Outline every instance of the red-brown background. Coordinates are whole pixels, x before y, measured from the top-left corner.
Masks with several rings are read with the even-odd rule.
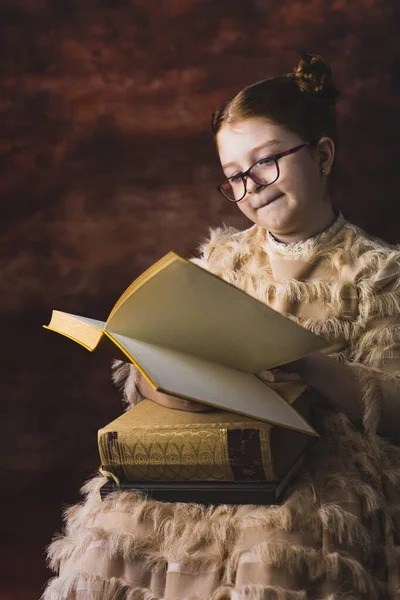
[[[338,107],[340,142],[334,198],[349,219],[391,242],[398,240],[399,112],[399,20],[394,0],[137,0],[0,0],[0,67],[1,71],[0,122],[0,189],[2,210],[0,303],[3,311],[1,457],[1,561],[4,567],[0,599],[36,599],[47,576],[42,551],[59,526],[62,507],[77,500],[79,485],[97,468],[96,430],[120,414],[119,394],[110,383],[108,361],[42,329],[53,308],[104,319],[114,301],[135,276],[171,249],[189,256],[211,226],[225,222],[242,228],[250,225],[237,208],[220,198],[214,188],[221,176],[209,128],[211,111],[249,82],[291,71],[301,51],[318,52],[331,62],[342,97]]]

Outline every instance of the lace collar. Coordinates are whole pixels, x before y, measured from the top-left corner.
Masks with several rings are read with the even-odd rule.
[[[345,224],[346,220],[340,211],[332,224],[324,231],[306,240],[302,241],[285,244],[276,240],[268,230],[267,233],[267,237],[265,245],[267,249],[281,255],[290,255],[290,256],[307,254],[330,242]]]

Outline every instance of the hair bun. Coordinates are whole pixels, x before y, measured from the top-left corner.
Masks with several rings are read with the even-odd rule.
[[[336,101],[340,94],[333,82],[331,69],[321,56],[312,54],[303,54],[299,61],[293,74],[301,91],[312,99],[327,105],[335,105]]]

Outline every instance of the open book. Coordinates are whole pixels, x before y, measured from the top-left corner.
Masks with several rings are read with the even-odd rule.
[[[54,310],[47,328],[69,337],[92,352],[106,335],[135,365],[155,389],[165,393],[205,403],[209,405],[314,435],[315,431],[295,409],[273,389],[259,379],[255,374],[299,359],[308,354],[328,347],[328,343],[233,285],[173,252],[169,252],[134,281],[116,302],[106,322],[91,319]]]

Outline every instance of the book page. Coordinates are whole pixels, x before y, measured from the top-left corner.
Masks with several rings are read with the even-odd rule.
[[[54,310],[48,326],[44,326],[44,328],[57,332],[67,337],[80,344],[88,350],[93,351],[99,343],[103,335],[103,331],[105,326],[105,322],[60,311]]]
[[[156,388],[166,393],[201,402],[215,407],[234,412],[313,435],[317,435],[315,431],[299,413],[273,390],[255,376],[195,357],[116,334],[105,332],[115,342],[140,369]]]
[[[110,333],[114,333],[164,347],[250,373],[255,373],[296,360],[311,352],[320,350],[328,346],[327,342],[308,331],[231,284],[173,253],[169,253],[159,268],[155,264],[150,276],[145,273],[141,283],[124,296],[117,309],[107,321],[106,328]]]
[[[167,254],[158,261],[152,265],[130,284],[117,301],[110,313],[108,320],[113,316],[115,312],[119,309],[135,290],[139,288],[158,272],[160,271],[172,262],[176,260],[177,255],[173,252],[170,252]]]

